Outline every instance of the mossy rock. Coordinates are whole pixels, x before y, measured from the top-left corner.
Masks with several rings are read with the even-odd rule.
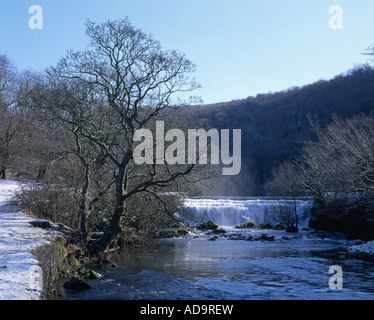
[[[263,224],[259,224],[258,227],[260,229],[273,229],[273,226],[269,223],[261,223]]]
[[[235,226],[236,229],[245,229],[258,228],[258,225],[254,222],[248,222],[246,223],[245,223],[238,225]]]
[[[276,230],[285,230],[286,227],[281,223],[280,223],[276,225],[275,225],[273,229]]]
[[[180,236],[184,236],[189,234],[188,230],[184,229],[178,229],[177,231],[177,235]]]
[[[208,232],[209,235],[222,234],[228,233],[223,229],[221,228],[217,228],[219,229],[212,230]]]
[[[209,221],[199,224],[196,228],[202,231],[215,230],[219,228],[219,226],[212,221],[210,219]]]
[[[87,270],[86,270],[79,272],[80,278],[83,280],[90,280],[97,279],[103,276],[100,275],[100,274],[93,270],[89,269]]]
[[[245,236],[241,234],[230,234],[225,237],[229,240],[245,240],[249,239]]]

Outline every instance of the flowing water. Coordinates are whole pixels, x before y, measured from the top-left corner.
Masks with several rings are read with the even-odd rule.
[[[228,221],[220,211],[216,202],[210,202],[206,199],[195,199],[189,203],[196,216],[213,207],[209,212],[216,218],[220,215],[224,220],[220,221],[227,232],[226,236],[240,233],[245,239],[249,236],[255,238],[265,233],[269,236],[274,236],[274,241],[262,241],[230,240],[222,234],[214,241],[208,241],[213,237],[202,232],[198,232],[179,238],[157,240],[154,245],[135,248],[127,248],[110,258],[119,265],[114,268],[109,266],[99,271],[104,277],[90,281],[91,289],[81,292],[65,290],[61,299],[92,299],[163,300],[241,300],[296,299],[331,300],[374,299],[374,263],[345,258],[337,251],[348,241],[341,235],[314,231],[313,229],[303,230],[296,234],[287,233],[283,230],[234,229],[232,225],[237,223],[242,214],[255,218],[254,212],[258,213],[259,223],[267,220],[260,213],[260,206],[263,213],[274,212],[276,206],[273,202],[281,200],[270,199],[269,208],[263,208],[267,199],[258,199],[257,205],[248,203],[255,199],[225,199],[231,202],[231,210],[228,205],[222,206],[222,211],[232,214]],[[343,273],[342,289],[331,289],[328,282],[333,275],[328,272],[332,265],[341,266]],[[299,212],[306,215],[311,205],[307,205],[308,199],[300,199]],[[191,205],[195,200],[195,206]]]
[[[295,212],[299,220],[298,224],[301,228],[308,226],[309,221],[313,204],[312,198],[306,197],[291,198],[283,197],[268,197],[232,198],[220,197],[204,198],[195,197],[197,198],[189,198],[184,200],[180,209],[180,215],[192,221],[203,222],[208,220],[212,220],[220,226],[232,227],[247,222],[246,217],[259,224],[268,223],[275,225],[279,223],[286,223],[294,222],[295,216]]]

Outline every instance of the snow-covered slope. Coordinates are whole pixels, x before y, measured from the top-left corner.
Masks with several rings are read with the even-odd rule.
[[[38,269],[38,263],[34,255],[32,255],[31,250],[47,241],[47,237],[52,234],[50,231],[32,227],[29,223],[33,219],[27,215],[17,210],[7,202],[14,196],[14,192],[20,187],[20,183],[13,181],[0,181],[0,300],[27,300],[40,299],[42,292],[39,285],[41,273],[35,273]]]

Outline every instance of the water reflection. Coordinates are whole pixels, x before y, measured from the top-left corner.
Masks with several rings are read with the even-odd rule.
[[[104,273],[104,278],[92,281],[92,289],[81,293],[66,292],[63,298],[72,299],[202,299],[278,299],[374,299],[374,264],[357,260],[343,259],[325,252],[335,249],[345,241],[341,239],[316,237],[312,232],[304,232],[288,240],[282,238],[284,231],[269,231],[277,237],[275,242],[257,241],[237,241],[224,239],[215,241],[207,241],[207,237],[172,239],[162,239],[154,245],[134,249],[128,248],[112,258],[120,266],[116,268],[109,267],[99,272]],[[343,268],[344,286],[342,290],[331,290],[328,285],[329,277],[329,266],[338,264]]]

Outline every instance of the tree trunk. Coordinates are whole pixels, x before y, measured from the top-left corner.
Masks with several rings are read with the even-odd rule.
[[[110,245],[114,241],[121,231],[121,223],[126,211],[125,201],[123,199],[124,189],[123,187],[124,183],[125,171],[122,167],[116,180],[116,204],[114,212],[111,218],[111,221],[109,226],[102,237],[93,243],[90,247],[90,253],[95,254],[105,251]]]
[[[1,166],[0,169],[0,180],[7,180],[7,168],[3,166]]]
[[[38,183],[42,180],[45,175],[46,171],[46,166],[42,166],[42,167],[38,169],[38,174],[36,180],[37,184]]]
[[[82,198],[81,202],[79,206],[79,211],[81,219],[80,224],[80,229],[82,237],[86,240],[87,240],[87,229],[86,225],[87,219],[90,214],[88,199],[88,192],[90,188],[91,183],[90,174],[90,165],[86,163],[84,163],[85,167],[85,175],[84,177],[85,183],[82,190]]]
[[[113,241],[114,241],[121,231],[121,222],[123,218],[123,210],[125,210],[121,208],[117,208],[114,214],[113,214],[109,228],[107,229],[102,237],[93,243],[90,247],[90,252],[93,254],[97,254],[104,251],[109,248],[109,247]]]

